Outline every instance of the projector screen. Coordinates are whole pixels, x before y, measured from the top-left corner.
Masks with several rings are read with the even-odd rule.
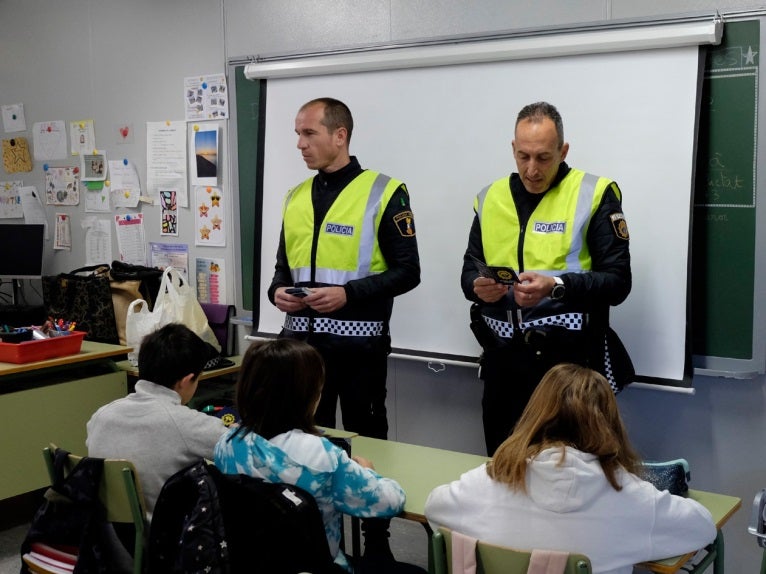
[[[407,183],[415,219],[422,269],[422,283],[414,290],[396,299],[390,328],[394,349],[426,356],[477,357],[481,351],[469,328],[468,305],[458,282],[473,215],[472,205],[475,195],[487,184],[516,170],[511,148],[516,114],[526,104],[543,99],[557,106],[563,117],[566,141],[570,142],[569,165],[616,181],[620,186],[631,239],[633,289],[625,303],[612,309],[612,324],[625,343],[633,359],[639,380],[683,380],[687,363],[687,293],[690,225],[699,86],[699,47],[689,47],[398,70],[267,80],[265,123],[261,269],[259,333],[279,333],[284,315],[268,302],[266,294],[272,277],[281,223],[281,203],[286,191],[310,175],[297,148],[293,121],[300,105],[322,95],[341,99],[351,108],[355,124],[350,150],[364,167],[382,172]]]

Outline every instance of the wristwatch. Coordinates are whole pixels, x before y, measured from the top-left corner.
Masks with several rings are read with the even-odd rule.
[[[555,284],[552,289],[550,295],[550,299],[555,300],[560,300],[564,297],[566,289],[563,280],[559,276],[553,277]]]

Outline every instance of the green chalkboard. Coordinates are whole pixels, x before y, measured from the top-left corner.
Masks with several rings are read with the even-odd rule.
[[[243,295],[243,309],[254,310],[253,285],[258,285],[260,268],[261,235],[254,222],[253,214],[261,212],[260,199],[256,193],[258,177],[262,177],[263,154],[262,141],[262,105],[264,101],[264,81],[248,81],[244,75],[244,64],[234,67],[236,103],[237,153],[239,202],[241,271],[241,291]]]
[[[759,20],[726,23],[721,45],[710,49],[707,59],[702,92],[692,242],[692,342],[694,355],[738,359],[751,359],[753,354],[753,330],[756,203],[758,56],[760,40]]]

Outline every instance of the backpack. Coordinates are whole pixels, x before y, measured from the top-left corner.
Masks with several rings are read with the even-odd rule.
[[[295,574],[306,571],[315,574],[333,574],[345,571],[333,562],[317,504],[312,495],[294,485],[266,482],[260,479],[244,475],[224,475],[215,466],[200,461],[175,474],[167,480],[161,491],[155,506],[150,532],[147,560],[149,574],[171,572],[224,574],[244,572],[278,574]]]
[[[54,483],[45,493],[45,500],[35,515],[21,547],[22,563],[21,574],[30,572],[24,557],[39,543],[56,548],[65,548],[69,553],[77,555],[73,571],[76,574],[112,574],[132,572],[132,559],[118,538],[111,524],[106,519],[106,511],[99,499],[99,487],[103,473],[104,459],[85,457],[64,477],[64,471],[69,453],[60,447],[54,454]]]

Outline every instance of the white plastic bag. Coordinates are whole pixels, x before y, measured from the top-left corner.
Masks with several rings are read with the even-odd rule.
[[[152,313],[160,316],[158,328],[172,322],[183,324],[199,336],[206,342],[211,344],[216,350],[220,351],[221,347],[210,325],[202,307],[196,297],[195,291],[191,287],[186,277],[182,271],[172,267],[167,267],[164,272],[159,292]]]
[[[187,327],[220,352],[221,347],[194,292],[183,272],[172,267],[168,267],[164,271],[159,291],[152,311],[148,311],[148,306],[145,301],[140,299],[132,302],[128,309],[126,324],[126,343],[135,349],[127,355],[132,365],[137,366],[141,342],[145,336],[170,323],[181,323]]]
[[[137,299],[130,303],[127,313],[126,320],[126,345],[134,349],[128,353],[128,359],[133,366],[137,366],[141,342],[145,336],[160,328],[160,315],[149,311],[148,304],[144,299]]]

